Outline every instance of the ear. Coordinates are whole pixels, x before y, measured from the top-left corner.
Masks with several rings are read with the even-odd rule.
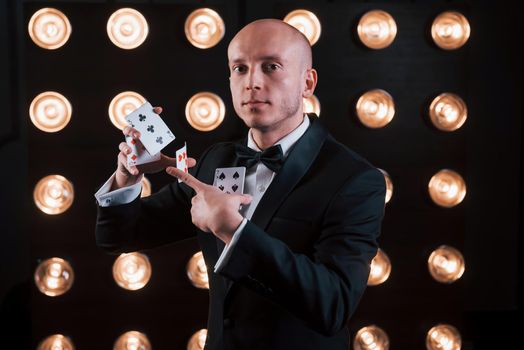
[[[317,72],[315,69],[311,68],[312,69],[307,69],[305,73],[305,86],[302,95],[305,99],[313,95],[317,83],[318,75],[317,77]]]

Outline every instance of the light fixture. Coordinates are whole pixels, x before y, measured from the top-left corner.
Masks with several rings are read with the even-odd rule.
[[[303,9],[297,9],[287,14],[283,20],[285,22],[294,27],[298,30],[304,34],[309,41],[312,47],[318,40],[321,34],[321,26],[320,22],[317,17],[313,12]]]
[[[59,48],[67,42],[71,34],[72,30],[70,23],[66,15],[60,11],[54,8],[42,8],[33,14],[28,25],[28,32],[33,42],[40,47],[51,50]]]
[[[35,283],[39,290],[44,294],[52,297],[59,296],[67,292],[71,288],[74,281],[74,273],[70,264],[65,259],[54,257],[43,261],[38,265],[35,271],[34,276]]]
[[[428,331],[426,338],[426,350],[460,350],[462,343],[460,334],[456,328],[448,324],[440,324],[433,327]]]
[[[74,345],[70,338],[64,336],[60,334],[56,334],[47,337],[38,344],[37,350],[75,350]]]
[[[357,28],[358,35],[362,43],[366,46],[372,49],[382,49],[390,45],[394,41],[397,31],[397,26],[392,16],[387,12],[380,10],[373,10],[364,14],[359,21]]]
[[[43,212],[50,215],[55,215],[63,213],[72,205],[74,198],[74,192],[72,183],[64,177],[60,175],[48,175],[40,180],[36,185],[33,192],[33,197],[35,205]]]
[[[146,39],[149,30],[147,21],[143,15],[137,10],[130,8],[121,8],[113,13],[107,22],[107,33],[109,38],[114,45],[123,49],[133,49],[141,45]]]
[[[108,110],[109,117],[112,124],[116,127],[121,130],[129,124],[125,121],[125,116],[126,116],[134,111],[144,104],[146,100],[143,96],[136,92],[130,91],[126,91],[120,93],[114,97],[110,103]]]
[[[379,248],[376,254],[371,263],[371,267],[369,276],[367,284],[370,286],[375,286],[381,284],[387,280],[391,272],[391,263],[388,257],[383,250]]]
[[[216,94],[209,92],[200,92],[190,98],[186,105],[185,112],[186,118],[189,124],[194,128],[200,131],[211,131],[221,124],[225,115],[225,106],[221,98]]]
[[[466,185],[462,177],[457,172],[447,169],[441,170],[432,177],[428,185],[429,193],[431,198],[437,205],[449,208],[457,205],[462,202],[466,194]]]
[[[389,350],[389,339],[386,333],[380,328],[374,325],[370,325],[362,328],[357,332],[354,339],[353,346],[354,350]]]
[[[36,96],[32,101],[30,105],[29,112],[30,118],[33,124],[39,129],[46,132],[56,132],[62,130],[70,121],[72,113],[72,107],[67,98],[57,92],[51,91],[46,91]]]
[[[465,122],[467,118],[467,107],[465,103],[458,95],[450,93],[443,93],[433,99],[433,100],[429,108],[429,116],[434,126],[443,131],[453,131],[461,127]]]
[[[224,22],[217,12],[208,8],[201,8],[193,11],[186,19],[184,28],[186,37],[191,44],[197,48],[206,49],[210,48],[218,44],[225,34],[225,27]]]
[[[379,128],[388,124],[392,119],[395,113],[395,108],[393,99],[391,95],[385,91],[380,89],[374,89],[363,94],[358,100],[356,106],[356,113],[361,122],[366,126],[370,128]]]
[[[113,277],[116,283],[121,287],[128,290],[137,290],[143,288],[148,282],[152,273],[152,268],[148,258],[145,254],[135,252],[131,253],[125,253],[120,255],[115,261],[113,265]]]
[[[444,283],[452,283],[461,277],[465,270],[465,262],[461,253],[456,249],[450,246],[442,245],[432,252],[428,260],[428,269],[433,278],[439,282]]]
[[[187,350],[203,350],[206,342],[207,336],[207,329],[202,329],[194,333],[188,342],[187,346]]]
[[[315,95],[311,95],[311,96],[307,98],[303,98],[303,109],[304,113],[314,113],[317,117],[318,115],[319,117],[321,108],[320,107],[320,103],[318,99]]]
[[[470,35],[470,26],[468,21],[461,13],[454,11],[447,11],[438,15],[434,20],[431,27],[431,35],[436,45],[445,50],[451,50],[458,49],[466,43]]]
[[[141,198],[146,197],[151,195],[151,184],[149,180],[144,176],[141,182],[142,187],[141,194]]]
[[[188,262],[186,269],[187,275],[191,282],[195,287],[205,289],[209,289],[209,284],[206,265],[201,250],[192,256]]]
[[[393,193],[393,184],[390,176],[385,170],[378,168],[379,171],[383,174],[386,184],[386,189],[385,204],[386,204],[391,200]]]
[[[113,347],[113,350],[152,350],[151,344],[149,340],[145,334],[137,331],[128,331],[120,336],[116,341]]]

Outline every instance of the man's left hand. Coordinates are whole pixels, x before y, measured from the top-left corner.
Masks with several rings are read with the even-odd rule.
[[[228,245],[235,231],[241,223],[243,218],[239,211],[240,206],[249,204],[252,199],[250,195],[231,194],[225,193],[218,189],[210,185],[203,183],[188,173],[186,173],[175,167],[167,167],[165,172],[179,179],[194,190],[196,193],[191,202],[192,203],[191,214],[193,224],[201,230],[205,232],[211,232]]]

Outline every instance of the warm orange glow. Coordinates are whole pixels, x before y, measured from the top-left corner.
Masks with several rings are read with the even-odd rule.
[[[208,8],[201,8],[192,12],[186,19],[184,28],[186,37],[192,45],[198,48],[205,49],[210,48],[218,44],[225,34],[225,28],[224,21],[216,11]]]
[[[390,45],[394,41],[397,31],[397,26],[392,16],[387,12],[380,10],[373,10],[364,14],[360,20],[357,28],[358,36],[364,45],[372,49],[382,49]]]
[[[297,9],[287,14],[283,20],[285,22],[291,25],[304,34],[309,41],[312,47],[318,40],[321,34],[321,26],[320,22],[317,17],[313,12],[303,9]]]
[[[461,350],[461,338],[460,334],[456,328],[450,325],[446,324],[441,324],[431,328],[428,332],[426,338],[426,350]]]
[[[465,122],[467,118],[467,108],[465,102],[457,95],[450,93],[443,93],[436,97],[432,102],[429,108],[429,112],[430,118],[434,126],[443,131],[453,131],[461,127]]]
[[[437,16],[432,23],[431,32],[432,37],[437,46],[443,49],[448,50],[458,49],[466,43],[470,35],[470,26],[468,21],[461,13],[453,11],[446,11]]]
[[[315,116],[320,116],[320,109],[321,111],[320,103],[318,99],[315,95],[311,95],[311,96],[307,98],[303,98],[303,112],[306,113],[313,113],[317,115]]]
[[[371,265],[370,275],[369,275],[367,284],[370,286],[375,286],[381,284],[387,280],[391,272],[391,263],[388,257],[384,252],[384,251],[379,248],[377,254],[373,259]]]
[[[38,345],[37,350],[75,350],[74,344],[72,343],[71,339],[60,334],[56,334],[47,337]]]
[[[136,92],[130,91],[126,91],[120,93],[111,100],[108,111],[111,122],[114,126],[121,130],[129,124],[125,121],[125,116],[126,116],[134,111],[144,104],[146,100],[143,96]]]
[[[113,350],[152,350],[152,347],[146,335],[140,332],[136,331],[128,331],[120,336],[116,341],[114,345]]]
[[[138,11],[131,8],[123,8],[114,12],[110,17],[106,26],[109,39],[113,42],[114,45],[123,49],[133,49],[141,45],[145,40],[148,34],[149,29],[147,21],[143,15]]]
[[[465,262],[463,256],[458,250],[449,246],[443,245],[433,251],[428,259],[428,269],[433,278],[439,282],[444,283],[452,283],[461,277],[465,270]]]
[[[36,205],[43,212],[50,215],[55,215],[63,213],[72,205],[74,198],[73,184],[64,177],[60,175],[50,175],[41,179],[36,185],[33,192],[33,198]]]
[[[152,273],[152,268],[148,258],[145,254],[135,252],[131,253],[125,253],[120,255],[115,261],[113,265],[113,277],[117,284],[121,287],[128,290],[137,290],[143,288],[148,282]]]
[[[366,126],[370,128],[379,128],[385,126],[392,120],[395,113],[395,108],[393,99],[390,94],[383,90],[379,89],[374,89],[363,94],[358,100],[356,106],[356,113],[361,122]]]
[[[66,15],[57,9],[51,8],[42,8],[33,14],[28,25],[28,31],[31,38],[34,43],[42,48],[51,50],[59,48],[67,42],[71,34],[72,30],[70,23]]]
[[[188,278],[196,288],[209,289],[209,284],[206,265],[201,250],[192,256],[187,265],[186,269]]]
[[[386,192],[385,201],[386,205],[391,199],[393,194],[393,184],[390,176],[386,171],[382,169],[377,169],[380,170],[384,177],[386,184]]]
[[[141,183],[142,184],[141,197],[141,198],[146,197],[151,195],[151,184],[149,180],[144,176]]]
[[[353,345],[354,350],[389,350],[389,340],[387,334],[380,328],[374,325],[369,325],[371,326],[364,327],[359,330],[355,336],[354,340]]]
[[[54,297],[59,296],[67,292],[71,288],[74,281],[74,273],[70,263],[60,258],[54,257],[41,262],[35,270],[34,277],[35,283],[39,290],[45,295]]]
[[[187,350],[200,350],[204,349],[205,344],[207,337],[207,329],[201,329],[193,334],[189,341],[188,340]]]
[[[72,113],[72,107],[67,98],[57,92],[51,91],[48,91],[41,93],[32,100],[29,110],[30,119],[35,126],[39,129],[46,132],[56,132],[62,130],[70,121]]]
[[[466,195],[466,185],[462,177],[457,172],[447,169],[443,169],[434,175],[429,182],[428,187],[430,196],[435,203],[444,207],[452,207],[461,203]]]
[[[189,124],[194,128],[201,131],[211,131],[221,124],[225,115],[225,106],[221,98],[216,94],[209,92],[200,92],[191,97],[186,105],[185,112],[186,118]]]

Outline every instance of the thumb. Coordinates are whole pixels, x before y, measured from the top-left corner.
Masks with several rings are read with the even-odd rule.
[[[252,199],[252,196],[247,194],[244,194],[240,196],[240,204],[241,204],[245,205],[251,203]]]

